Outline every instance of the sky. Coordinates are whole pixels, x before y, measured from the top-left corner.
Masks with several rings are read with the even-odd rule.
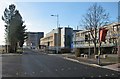
[[[15,4],[17,11],[18,9],[22,17],[25,22],[26,27],[27,31],[32,32],[44,32],[45,34],[49,32],[57,27],[57,21],[56,17],[50,15],[59,15],[59,25],[62,27],[68,26],[68,25],[74,29],[76,29],[77,26],[79,26],[79,30],[80,29],[84,29],[84,27],[80,27],[80,23],[83,16],[87,11],[87,9],[95,3],[95,2],[91,0],[91,2],[87,0],[85,1],[87,2],[83,2],[76,0],[76,2],[70,2],[73,0],[69,0],[66,2],[62,1],[62,2],[59,0],[56,1],[52,0],[51,2],[46,0],[42,1],[34,0],[34,2],[29,0],[25,1],[26,2],[21,1],[17,1],[13,0],[12,1],[8,0],[9,1],[5,0],[4,1],[0,1],[0,17],[2,16],[5,9],[6,7],[7,9],[10,4]],[[101,5],[106,11],[106,12],[110,14],[110,21],[115,22],[117,21],[118,11],[118,0],[106,0],[106,2],[102,1],[104,0],[98,1],[96,0],[98,5]],[[4,37],[5,37],[4,32],[5,27],[3,26],[5,25],[4,20],[3,22],[1,18],[0,21],[0,26],[1,30],[0,31],[0,45],[5,44]]]

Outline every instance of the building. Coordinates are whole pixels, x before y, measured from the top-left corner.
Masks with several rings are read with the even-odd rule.
[[[120,36],[118,32],[120,31],[120,24],[118,23],[114,23],[104,26],[103,27],[109,30],[108,31],[107,33],[105,42],[102,42],[101,45],[101,53],[105,53],[103,54],[108,53],[115,53],[116,54],[118,50],[118,47],[117,47],[119,43],[117,42],[119,42],[118,37]],[[85,30],[77,32],[76,31],[76,36],[75,34],[73,38],[76,39],[72,41],[74,42],[73,48],[78,48],[80,51],[80,53],[84,53],[89,54],[89,52],[93,53],[94,51],[94,45],[92,39],[92,37],[89,30]],[[97,45],[96,43],[97,49],[98,52],[99,42],[99,30],[97,30],[97,40],[96,41]]]
[[[45,37],[44,37],[38,40],[40,40],[40,45],[44,45],[42,46],[46,45],[44,46],[49,46],[49,48],[53,48],[53,50],[56,46],[60,47],[61,43],[59,42],[57,42],[57,38],[58,36],[58,41],[61,41],[61,36],[60,38],[61,32],[61,28],[57,28],[59,29],[54,29],[45,35]]]
[[[120,23],[114,23],[110,24],[106,26],[104,26],[107,30],[108,28],[107,37],[106,35],[106,40],[103,44],[104,49],[107,49],[105,48],[109,49],[110,53],[114,53],[113,54],[115,53],[116,54],[118,50],[118,47],[117,47],[119,43],[118,44],[120,33],[119,35],[120,27]]]
[[[61,30],[61,48],[71,48],[72,40],[73,29],[69,27],[63,27]]]
[[[89,51],[93,52],[94,45],[92,41],[92,38],[89,31],[87,30],[79,30],[81,31],[75,33],[77,34],[73,36],[73,40],[74,38],[73,43],[73,48],[75,49],[76,48],[80,50],[80,53],[84,53],[88,54],[89,52],[88,51],[90,47],[92,49]],[[89,40],[89,41],[88,42],[88,40]],[[74,50],[74,52],[75,52],[75,51]]]
[[[40,40],[39,39],[43,37],[44,37],[44,32],[27,32],[28,39],[27,37],[26,42],[26,46],[30,48],[38,48],[39,46]]]
[[[48,49],[55,50],[56,50],[57,46],[59,51],[60,50],[62,49],[60,48],[71,48],[72,38],[73,29],[69,27],[59,27],[58,29],[54,29],[50,32],[46,34],[46,36],[40,39],[40,43],[42,47],[43,46],[45,45],[45,46],[50,48]]]

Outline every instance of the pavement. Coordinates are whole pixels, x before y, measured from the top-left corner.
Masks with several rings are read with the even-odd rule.
[[[120,71],[120,63],[119,62],[118,63],[112,63],[112,62],[104,62],[103,60],[101,63],[103,64],[100,64],[100,65],[98,64],[98,60],[94,58],[75,57],[75,54],[71,54],[71,53],[65,53],[65,54],[49,54],[49,55],[56,55],[56,56],[61,56],[61,57],[64,57],[64,59],[66,59],[71,61],[74,61],[82,64],[89,65],[89,66],[94,66],[94,67],[101,67],[101,68],[106,68],[106,69],[114,70],[114,71]],[[114,55],[110,55],[110,56],[114,56]],[[37,50],[35,50],[37,52]],[[115,55],[116,56],[116,55]]]
[[[75,57],[75,55],[73,54],[67,53],[69,54],[62,54],[62,55],[64,58],[69,60],[78,62],[84,64],[88,65],[93,66],[104,68],[105,68],[116,71],[120,71],[120,63],[116,63],[106,62],[102,61],[101,63],[103,63],[100,65],[99,66],[97,59],[89,58],[79,57]],[[104,66],[103,64],[104,63]]]
[[[57,56],[62,57],[65,59],[76,62],[87,65],[91,66],[104,68],[116,71],[120,71],[120,63],[112,63],[108,62],[108,63],[102,61],[103,64],[104,62],[104,65],[100,64],[102,65],[98,65],[98,63],[97,59],[89,58],[79,57],[75,57],[75,54],[68,53],[62,54],[51,54],[45,53],[43,54],[53,55]],[[23,55],[21,54],[16,54],[11,53],[7,54],[3,54],[6,55]],[[39,50],[34,50],[34,49],[31,51],[38,52],[39,52]],[[40,52],[41,52],[42,51],[40,51]]]

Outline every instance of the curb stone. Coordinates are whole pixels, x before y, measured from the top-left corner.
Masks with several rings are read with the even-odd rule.
[[[82,64],[91,66],[96,67],[102,67],[96,64],[91,64],[83,62],[80,62],[77,60],[65,57],[63,58],[71,61],[76,62],[77,62]]]
[[[21,54],[2,54],[2,56],[5,55],[3,56],[8,55],[16,56],[19,55],[23,55]]]
[[[115,69],[114,69],[110,67],[104,66],[102,66],[102,68],[111,69],[109,70],[119,71],[120,73],[119,68]]]
[[[95,64],[91,64],[83,62],[78,61],[78,60],[66,57],[63,58],[74,62],[75,62],[79,63],[90,66],[95,67],[105,68],[108,69],[116,71],[119,71],[119,69],[114,69],[106,66],[102,66]]]

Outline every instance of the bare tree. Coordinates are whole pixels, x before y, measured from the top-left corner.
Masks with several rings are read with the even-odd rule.
[[[82,25],[84,26],[86,30],[90,30],[90,32],[94,45],[94,54],[98,53],[97,52],[96,49],[96,45],[98,38],[97,40],[97,35],[98,31],[97,33],[98,28],[107,24],[109,20],[109,13],[106,13],[104,8],[96,3],[95,3],[91,6],[90,6],[87,12],[83,17],[82,21]]]

